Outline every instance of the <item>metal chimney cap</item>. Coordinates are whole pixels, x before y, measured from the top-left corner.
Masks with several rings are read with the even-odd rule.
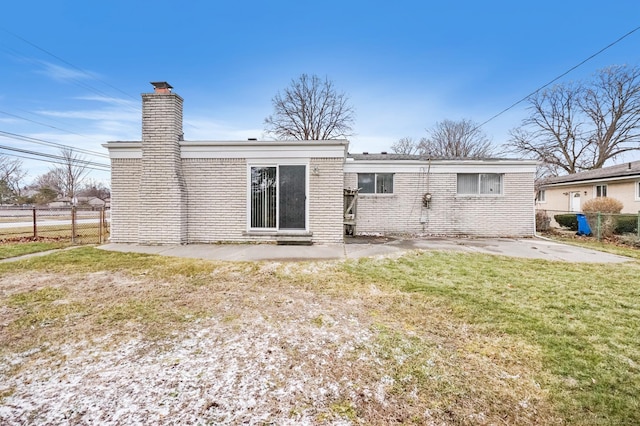
[[[151,82],[156,92],[170,92],[173,88],[171,85],[166,82]]]

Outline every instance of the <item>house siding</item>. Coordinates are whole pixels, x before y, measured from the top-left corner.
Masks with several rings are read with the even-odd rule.
[[[248,168],[247,159],[184,159],[182,168],[187,189],[188,243],[197,243],[261,241],[275,241],[276,233],[261,236],[259,232],[247,232],[248,188],[247,178]],[[309,230],[312,235],[312,241],[317,243],[342,242],[342,191],[342,158],[311,158],[309,164],[308,207]]]
[[[344,177],[343,168],[344,158],[312,158],[310,162],[309,185],[309,230],[313,233],[312,241],[317,242],[343,242],[343,181]]]
[[[188,220],[188,243],[208,243],[222,241],[244,241],[248,239],[242,235],[246,229],[247,191],[246,175],[247,168],[245,159],[184,159],[183,164],[183,170],[188,196],[187,216]]]
[[[457,195],[457,173],[447,173],[431,174],[428,178],[425,173],[395,173],[393,194],[360,194],[357,204],[356,234],[402,234],[492,236],[532,236],[534,231],[533,173],[512,173],[503,175],[503,194],[499,196],[479,196]],[[345,173],[345,188],[357,188],[357,173]],[[432,198],[428,209],[422,205],[422,195],[427,192],[432,193]]]
[[[139,223],[141,214],[140,203],[140,181],[142,165],[140,159],[111,159],[111,208],[110,241],[116,243],[137,243],[139,235]]]

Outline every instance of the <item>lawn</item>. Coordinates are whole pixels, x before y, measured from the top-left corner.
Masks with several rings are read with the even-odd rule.
[[[40,423],[253,424],[572,424],[581,425],[640,424],[640,405],[636,394],[640,386],[640,312],[639,261],[622,264],[576,264],[448,252],[408,253],[398,258],[374,258],[342,262],[214,262],[109,252],[87,247],[22,261],[0,265],[0,422],[8,424]]]
[[[0,259],[6,259],[46,251],[64,248],[70,246],[70,241],[53,240],[55,241],[38,241],[26,243],[25,242],[19,243],[4,243],[0,244]]]

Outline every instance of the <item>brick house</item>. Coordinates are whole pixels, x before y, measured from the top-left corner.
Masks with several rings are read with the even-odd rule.
[[[173,244],[264,241],[321,243],[342,242],[346,229],[358,234],[369,233],[492,236],[532,236],[534,232],[534,201],[532,197],[536,162],[521,160],[431,160],[414,156],[400,156],[392,154],[348,154],[347,140],[311,141],[184,141],[182,127],[182,100],[167,83],[153,83],[155,92],[143,94],[142,140],[131,142],[118,141],[105,144],[111,159],[111,241],[115,243]]]

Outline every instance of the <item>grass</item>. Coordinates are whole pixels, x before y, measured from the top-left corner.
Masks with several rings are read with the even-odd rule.
[[[72,229],[71,225],[47,225],[43,224],[37,226],[37,236],[48,238],[66,238],[71,239]],[[100,227],[97,222],[86,224],[78,224],[76,228],[76,238],[77,242],[89,243],[87,242],[97,243],[100,235]],[[26,227],[22,227],[6,228],[0,229],[0,239],[7,238],[15,239],[18,238],[31,238],[34,236],[33,227]],[[108,237],[108,230],[103,230],[102,236],[105,241]]]
[[[93,248],[82,248],[0,265],[0,311],[7,326],[0,329],[0,356],[43,347],[45,342],[60,342],[110,333],[109,345],[135,335],[160,343],[199,320],[213,316],[232,329],[242,330],[247,312],[257,312],[272,322],[286,321],[291,313],[284,310],[296,293],[306,295],[305,303],[325,305],[323,313],[306,319],[318,332],[333,327],[335,315],[328,307],[342,306],[347,315],[358,315],[374,336],[371,342],[358,347],[352,358],[331,365],[330,373],[362,384],[355,396],[333,400],[318,418],[338,418],[371,424],[424,424],[426,412],[435,424],[530,424],[625,425],[640,424],[640,404],[636,395],[640,385],[640,302],[640,263],[615,264],[575,264],[484,255],[441,252],[411,253],[397,259],[364,259],[342,263],[275,265],[263,263],[225,263],[101,251]],[[378,404],[367,394],[367,381],[385,384],[388,405]],[[37,356],[52,356],[46,350]]]
[[[8,243],[0,244],[0,259],[4,259],[21,256],[29,254],[52,250],[64,248],[70,246],[70,242],[60,241],[54,241],[50,242],[41,242],[19,243]]]
[[[640,386],[640,339],[637,329],[640,319],[640,286],[635,285],[640,269],[637,263],[624,265],[574,264],[461,254],[429,253],[404,257],[396,261],[387,261],[380,264],[374,260],[363,260],[351,268],[351,273],[364,281],[390,285],[404,292],[415,293],[444,304],[452,309],[453,314],[479,327],[489,333],[502,333],[520,339],[540,350],[543,368],[550,376],[541,375],[540,380],[550,392],[557,407],[567,421],[573,424],[640,424],[640,406],[636,393]]]

